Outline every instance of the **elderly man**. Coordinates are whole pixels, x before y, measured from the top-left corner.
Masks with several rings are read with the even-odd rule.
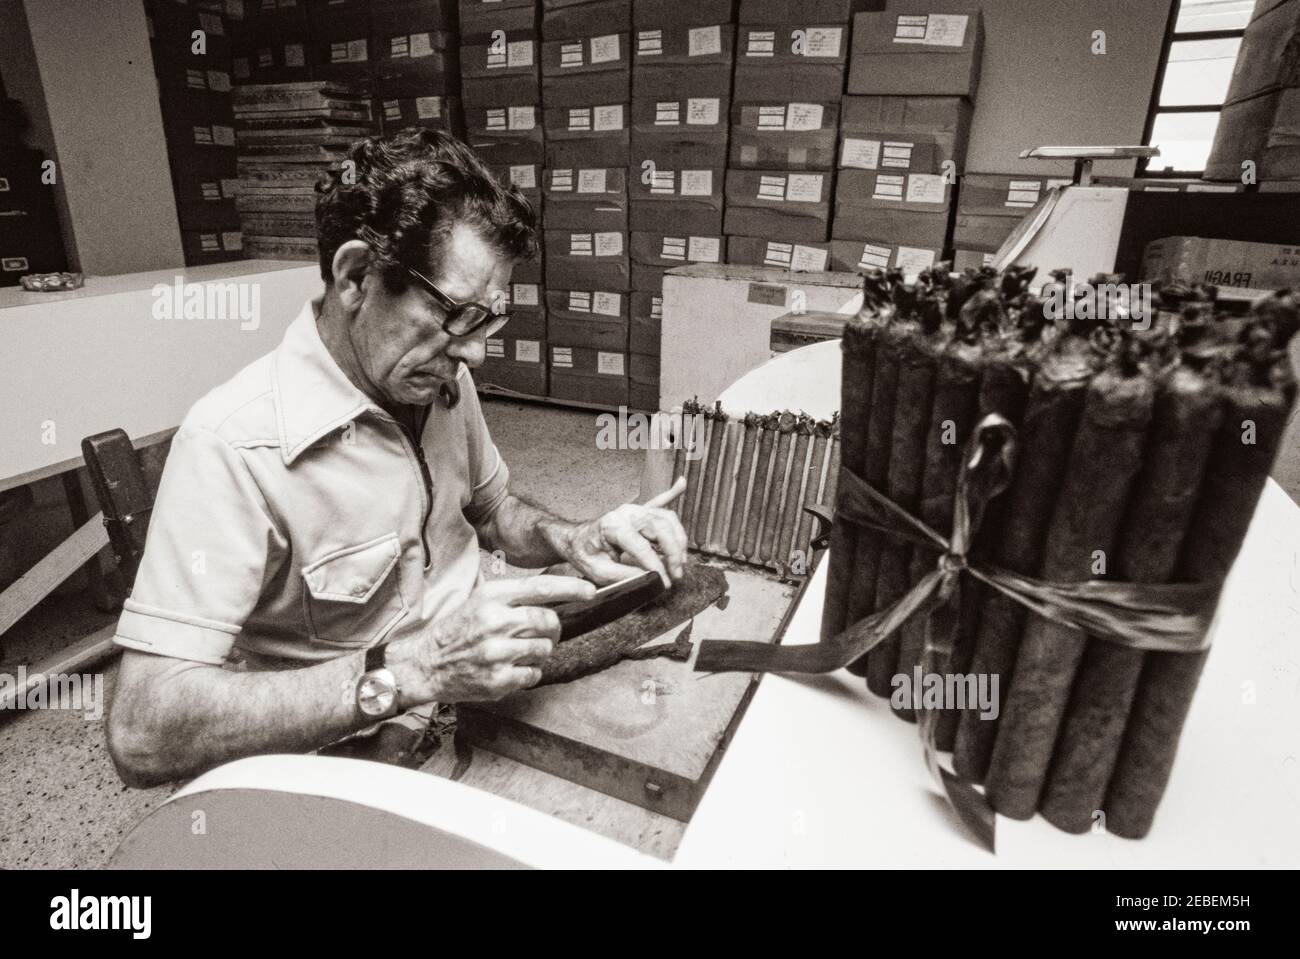
[[[125,648],[108,724],[108,747],[123,781],[140,786],[181,778],[250,754],[318,749],[420,704],[491,700],[536,683],[560,629],[551,603],[591,597],[595,587],[651,568],[667,581],[682,576],[687,538],[674,514],[658,505],[625,505],[589,523],[569,523],[509,492],[509,473],[486,428],[468,369],[483,362],[486,338],[504,324],[503,299],[514,261],[536,254],[536,215],[514,187],[503,187],[463,144],[442,132],[422,130],[359,143],[319,194],[316,213],[324,296],[305,305],[278,347],[196,402],[173,439],[135,586],[117,627],[116,642]],[[587,578],[540,575],[485,583],[480,577],[479,546],[502,551],[512,563],[532,569],[567,561]]]

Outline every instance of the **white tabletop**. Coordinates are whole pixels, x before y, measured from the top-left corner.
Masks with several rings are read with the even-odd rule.
[[[686,867],[733,866],[1205,867],[1300,866],[1300,562],[1300,509],[1270,480],[1221,603],[1211,653],[1187,723],[1169,787],[1150,836],[1137,842],[1102,833],[1075,836],[1059,831],[1038,816],[1026,823],[997,817],[997,856],[987,853],[966,835],[925,769],[917,727],[892,717],[887,702],[869,694],[864,681],[843,670],[821,677],[765,676],[684,836],[674,862]],[[827,566],[822,562],[791,622],[785,643],[816,642]],[[1247,682],[1254,685],[1254,703],[1243,702]]]

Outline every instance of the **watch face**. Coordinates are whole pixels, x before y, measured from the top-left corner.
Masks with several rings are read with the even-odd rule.
[[[357,689],[357,698],[358,706],[365,715],[378,716],[385,714],[392,708],[396,695],[396,688],[382,676],[370,674],[362,678]]]

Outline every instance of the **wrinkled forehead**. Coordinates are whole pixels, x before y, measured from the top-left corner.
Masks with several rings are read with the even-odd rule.
[[[459,222],[451,233],[437,275],[430,277],[448,297],[460,301],[487,301],[495,290],[504,289],[509,280],[513,262],[501,254],[475,227]]]

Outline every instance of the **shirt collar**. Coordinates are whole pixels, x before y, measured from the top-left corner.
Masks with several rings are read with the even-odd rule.
[[[323,299],[317,298],[307,302],[300,313],[289,326],[282,341],[274,353],[272,365],[272,385],[282,460],[287,467],[305,450],[327,434],[350,422],[366,410],[381,412],[378,406],[347,378],[320,338],[316,318]]]

